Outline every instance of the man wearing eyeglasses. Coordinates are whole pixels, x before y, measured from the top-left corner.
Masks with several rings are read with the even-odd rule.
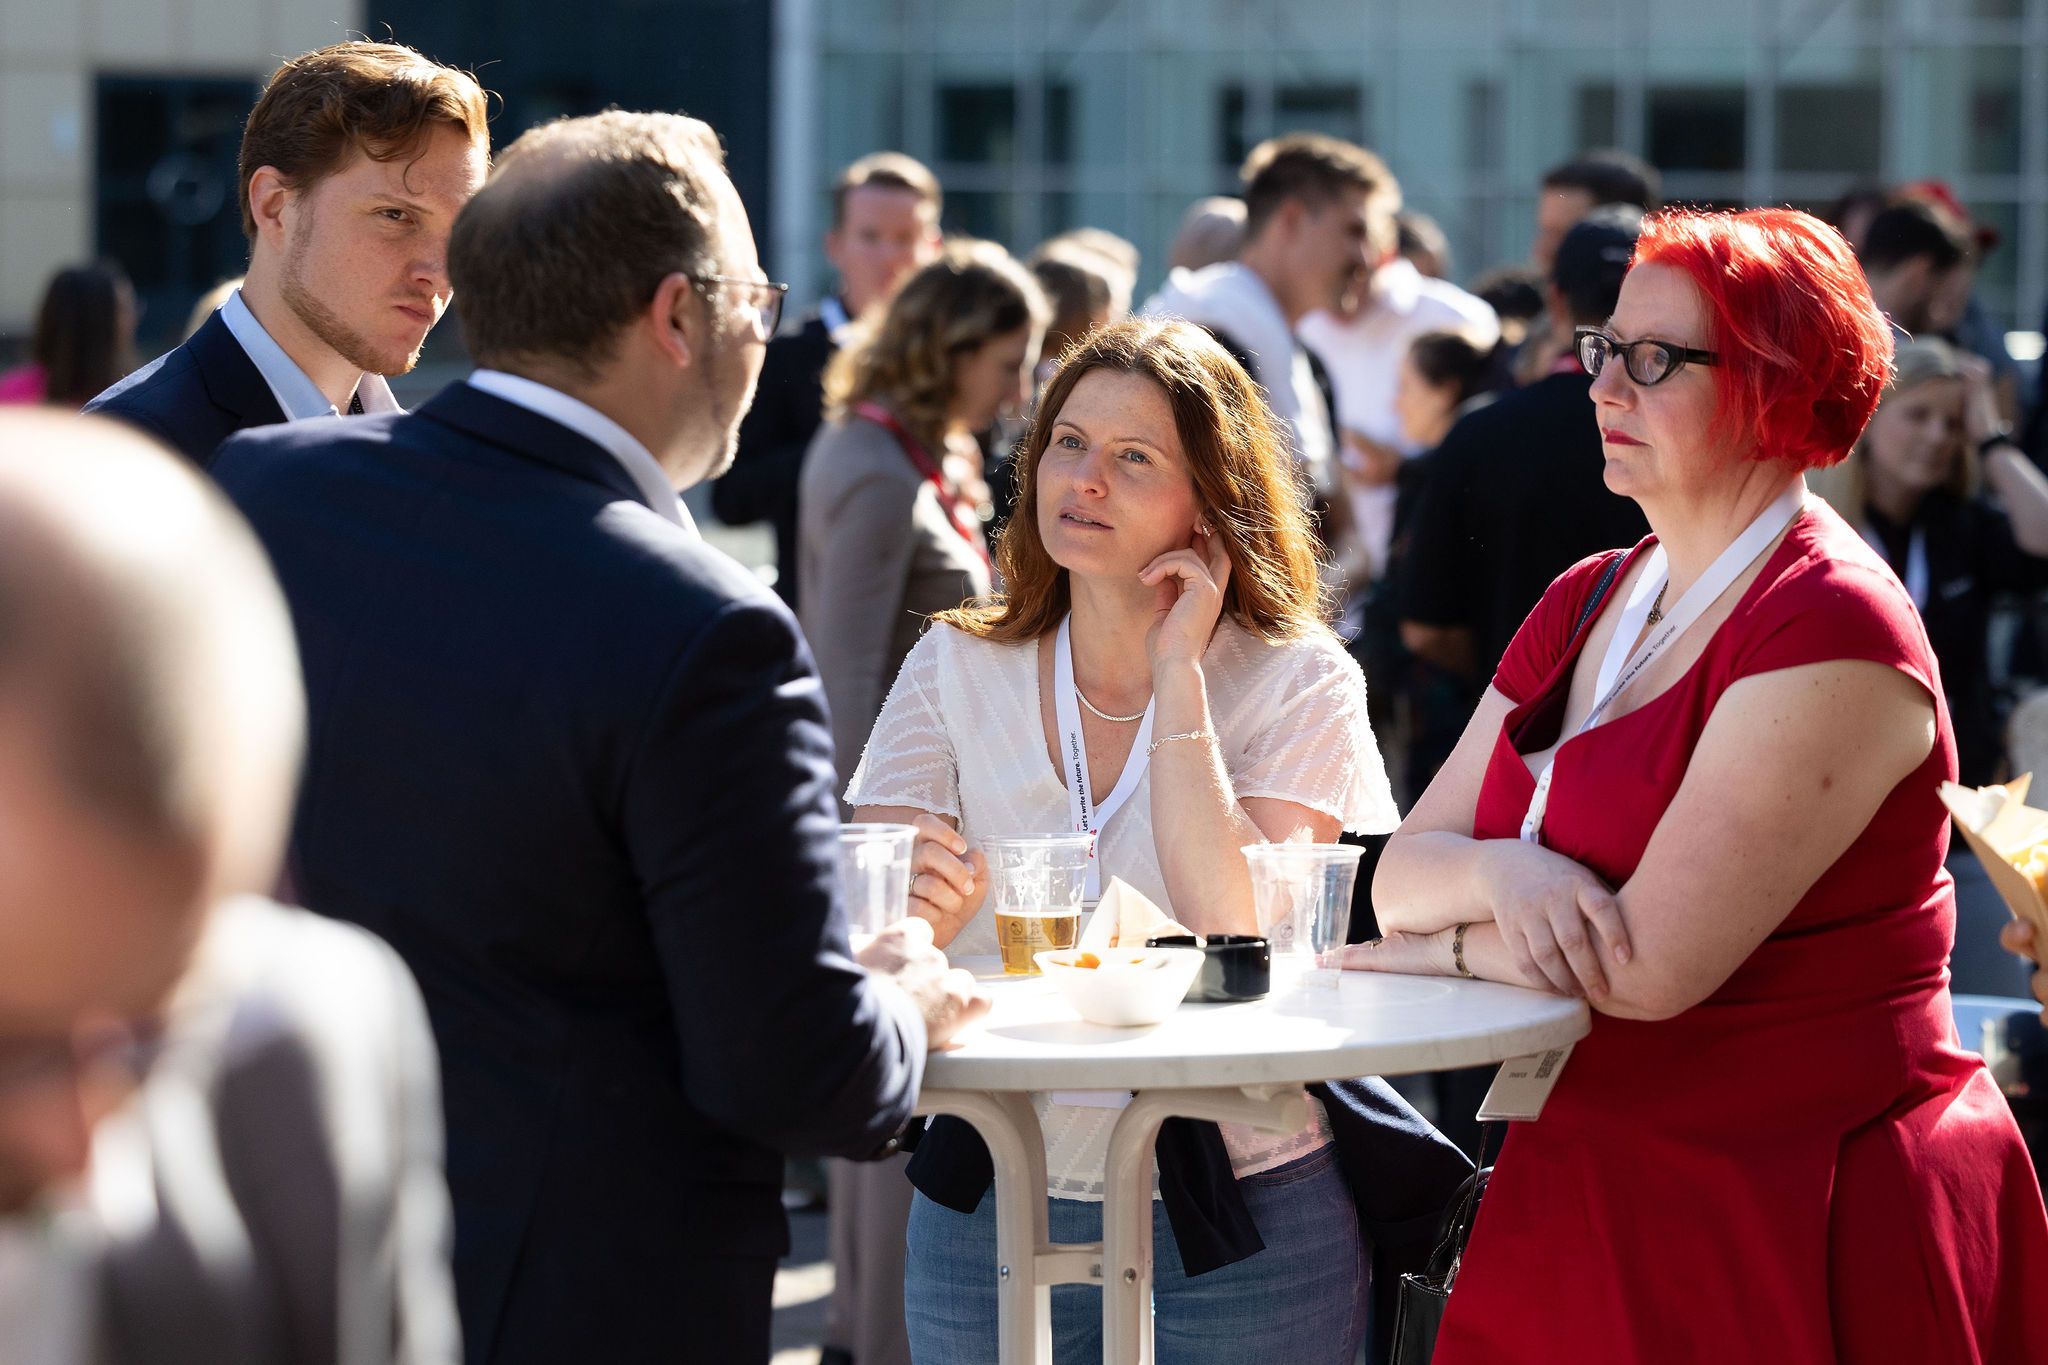
[[[766,1363],[774,1266],[788,1239],[780,1198],[783,1153],[882,1156],[908,1117],[927,1051],[987,1005],[916,926],[897,925],[852,953],[837,890],[834,768],[821,691],[792,616],[773,593],[690,531],[675,494],[727,466],[783,293],[762,277],[749,224],[711,129],[690,118],[616,111],[540,126],[514,143],[455,225],[448,260],[476,373],[407,414],[305,423],[246,434],[224,444],[211,469],[270,549],[302,642],[314,740],[291,850],[297,886],[309,907],[375,928],[418,975],[441,1048],[459,1302],[471,1365],[557,1365],[558,1361]]]
[[[254,897],[275,880],[302,744],[304,716],[287,612],[249,530],[185,462],[111,421],[17,411],[0,417],[0,1358],[12,1365],[266,1365],[315,1360],[341,1365],[452,1365],[459,1359],[433,1045],[417,989],[392,951],[359,930]]]

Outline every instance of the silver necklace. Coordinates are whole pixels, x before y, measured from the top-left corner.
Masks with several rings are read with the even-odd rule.
[[[1108,713],[1097,707],[1090,701],[1076,684],[1074,688],[1075,695],[1088,710],[1103,720],[1114,723],[1133,723],[1142,720],[1145,714],[1142,710],[1137,714],[1126,716],[1119,716]]]

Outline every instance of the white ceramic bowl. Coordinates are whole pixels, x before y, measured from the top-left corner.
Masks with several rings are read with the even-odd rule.
[[[1072,965],[1085,949],[1044,950],[1033,955],[1039,969],[1081,1017],[1090,1022],[1113,1027],[1145,1026],[1162,1022],[1183,1000],[1200,970],[1204,958],[1200,949],[1184,947],[1140,947],[1111,949],[1099,954],[1101,965],[1090,969]]]

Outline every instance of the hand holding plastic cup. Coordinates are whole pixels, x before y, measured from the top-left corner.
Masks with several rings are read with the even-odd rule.
[[[916,830],[908,824],[848,823],[839,827],[838,868],[841,893],[851,933],[871,936],[907,916],[912,851]]]
[[[1271,940],[1275,985],[1286,979],[1304,988],[1335,989],[1341,976],[1336,957],[1345,940],[1362,849],[1349,844],[1279,843],[1247,845],[1241,850],[1247,859],[1261,931]]]

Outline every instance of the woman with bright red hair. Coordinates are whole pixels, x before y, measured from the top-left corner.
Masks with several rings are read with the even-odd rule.
[[[1639,502],[1654,534],[1632,550],[1592,558],[1559,577],[1521,628],[1453,756],[1388,845],[1373,886],[1384,940],[1348,950],[1353,968],[1478,976],[1584,996],[1595,1012],[1592,1032],[1570,1053],[1537,1122],[1513,1124],[1455,1285],[1436,1361],[2048,1361],[2048,1316],[2028,1302],[2048,1280],[2048,1216],[2014,1120],[1978,1058],[1957,1048],[1945,973],[1955,919],[1939,785],[1957,766],[1937,665],[1911,600],[1882,558],[1804,487],[1804,470],[1841,460],[1870,418],[1891,369],[1891,336],[1844,241],[1816,218],[1778,209],[1734,214],[1667,212],[1648,221],[1610,323],[1578,336],[1603,438],[1607,486]]]

